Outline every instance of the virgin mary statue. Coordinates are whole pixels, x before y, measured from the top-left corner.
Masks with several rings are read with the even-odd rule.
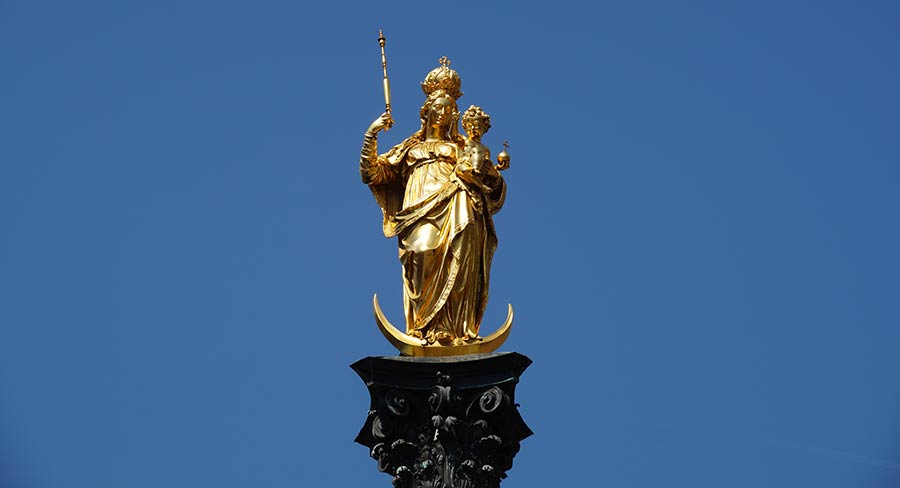
[[[506,190],[504,181],[498,170],[489,164],[478,167],[461,163],[465,142],[458,131],[459,113],[456,101],[462,95],[460,77],[446,63],[427,74],[422,86],[426,99],[420,111],[421,129],[382,155],[377,152],[377,135],[394,122],[387,112],[374,121],[366,132],[360,158],[360,172],[363,183],[368,185],[383,212],[383,229],[385,237],[397,237],[403,273],[404,307],[407,335],[422,340],[428,345],[465,345],[479,340],[479,327],[487,303],[491,262],[497,243],[491,215],[502,207]]]

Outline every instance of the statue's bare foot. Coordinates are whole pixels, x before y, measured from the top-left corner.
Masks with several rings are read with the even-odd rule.
[[[434,336],[435,341],[443,345],[447,345],[455,341],[450,334],[446,332],[437,332]]]
[[[418,339],[422,339],[423,335],[421,331],[416,329],[415,329],[408,332],[407,335]]]

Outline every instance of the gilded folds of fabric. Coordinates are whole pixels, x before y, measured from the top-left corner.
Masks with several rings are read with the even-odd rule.
[[[431,342],[462,341],[476,337],[487,301],[491,260],[497,244],[491,216],[502,204],[506,187],[498,174],[492,182],[492,190],[485,194],[462,181],[454,172],[460,149],[455,143],[440,141],[422,141],[412,137],[361,167],[363,181],[369,185],[384,214],[384,236],[398,238],[400,260],[403,267],[404,305],[408,334],[422,337]]]

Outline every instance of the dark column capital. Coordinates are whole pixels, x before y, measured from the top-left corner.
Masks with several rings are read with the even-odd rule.
[[[371,456],[378,462],[378,469],[392,476],[394,488],[497,488],[511,466],[521,441],[532,434],[518,412],[515,400],[515,387],[520,376],[531,363],[530,359],[518,353],[493,353],[441,358],[384,357],[368,357],[351,365],[367,385],[371,398],[371,406],[365,424],[356,438],[357,442],[369,448]]]

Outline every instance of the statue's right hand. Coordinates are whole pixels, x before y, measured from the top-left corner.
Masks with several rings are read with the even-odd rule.
[[[367,131],[367,132],[372,133],[376,133],[388,129],[392,126],[394,122],[390,113],[386,112],[380,116],[372,122]]]

